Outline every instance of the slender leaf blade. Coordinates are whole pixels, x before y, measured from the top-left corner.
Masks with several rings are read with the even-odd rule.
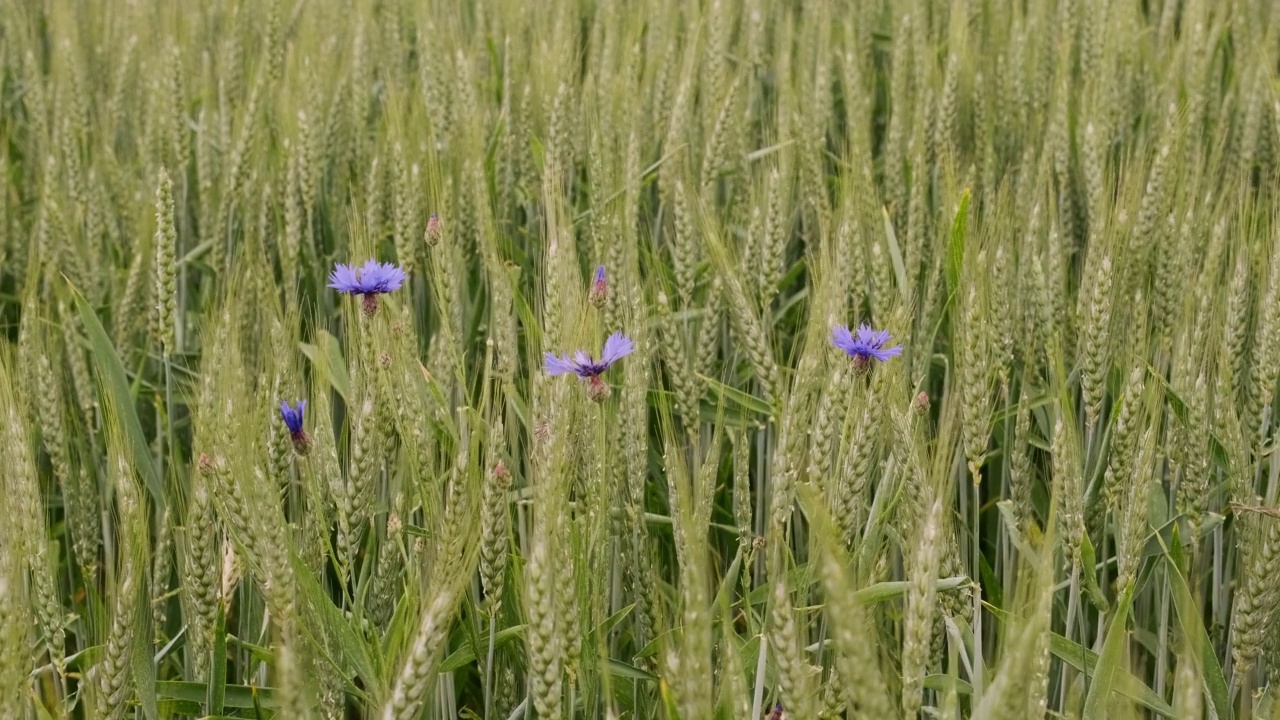
[[[135,403],[123,364],[100,321],[86,299],[78,292],[73,290],[75,301],[87,334],[90,348],[97,370],[102,392],[109,397],[125,435],[133,464],[143,479],[154,500],[157,513],[162,513],[167,506],[165,490],[151,454],[150,449],[137,414]]]
[[[1085,702],[1083,717],[1098,718],[1107,717],[1107,705],[1116,681],[1117,670],[1123,657],[1127,635],[1127,622],[1132,600],[1133,588],[1130,582],[1122,597],[1107,632],[1098,664],[1095,668],[1092,684]]]
[[[1201,620],[1201,614],[1181,569],[1184,563],[1182,544],[1179,540],[1177,526],[1173,531],[1173,542],[1165,548],[1168,565],[1168,576],[1175,608],[1183,635],[1191,645],[1193,654],[1199,664],[1206,691],[1218,720],[1233,720],[1233,713],[1229,689],[1221,666],[1218,661],[1212,644]]]

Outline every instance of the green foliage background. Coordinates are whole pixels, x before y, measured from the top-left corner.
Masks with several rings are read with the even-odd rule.
[[[207,2],[0,0],[0,513],[0,715],[18,718],[916,718],[1280,717],[1280,466],[1271,459],[1280,350],[1280,6],[1264,0],[635,0],[271,0]],[[595,404],[577,379],[544,377],[543,353],[598,349],[617,330],[638,348],[604,375],[611,396]],[[411,277],[371,315],[325,286],[334,262],[397,261]],[[861,374],[829,341],[835,325],[886,327],[905,352]],[[296,453],[278,406],[305,398],[308,453]],[[595,266],[607,268],[608,297],[588,302]]]

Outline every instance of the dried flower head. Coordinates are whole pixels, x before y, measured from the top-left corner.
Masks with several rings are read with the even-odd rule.
[[[280,407],[281,417],[289,430],[294,449],[298,455],[307,455],[311,447],[311,442],[308,435],[303,427],[303,420],[306,400],[299,400],[295,407],[291,407],[287,401],[282,401]]]
[[[588,395],[594,402],[602,402],[610,395],[610,388],[598,377],[614,363],[634,351],[634,346],[631,340],[621,333],[615,333],[606,340],[599,360],[594,360],[591,356],[580,350],[574,352],[571,359],[568,355],[558,356],[550,352],[545,353],[545,372],[550,376],[573,373],[588,381]]]
[[[597,268],[588,296],[588,301],[597,308],[603,308],[607,302],[608,298],[608,289],[605,266],[600,264]]]
[[[833,329],[832,344],[850,356],[855,372],[862,376],[872,369],[872,360],[884,362],[901,354],[903,346],[884,347],[890,341],[890,333],[886,330],[877,331],[867,324],[861,324],[854,335],[847,326],[838,326]]]
[[[335,289],[340,293],[360,295],[362,300],[362,313],[369,317],[376,313],[378,305],[377,295],[397,290],[407,279],[407,275],[403,269],[391,263],[382,263],[370,258],[361,268],[338,263],[330,274],[328,287]]]

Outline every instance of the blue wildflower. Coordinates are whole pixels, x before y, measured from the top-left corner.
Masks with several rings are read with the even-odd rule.
[[[603,308],[607,302],[608,294],[605,266],[600,264],[597,268],[588,296],[588,301],[597,308]]]
[[[298,400],[295,407],[291,407],[287,401],[282,401],[280,407],[281,416],[289,432],[296,452],[300,455],[305,455],[309,452],[311,445],[309,437],[303,427],[303,420],[306,400]]]
[[[606,340],[599,360],[594,359],[581,350],[575,351],[572,356],[558,356],[550,352],[545,353],[545,371],[550,376],[573,373],[588,381],[588,394],[593,401],[601,402],[610,395],[609,387],[599,378],[611,365],[635,350],[631,340],[621,333],[615,333]]]
[[[377,295],[397,290],[407,279],[407,275],[403,269],[391,263],[381,263],[371,258],[360,268],[338,263],[330,274],[328,287],[335,289],[340,293],[360,295],[362,300],[362,311],[367,316],[371,316],[377,312]]]
[[[833,328],[832,344],[842,350],[852,358],[854,369],[859,375],[870,371],[872,360],[884,362],[901,354],[902,346],[885,347],[891,338],[888,330],[877,331],[867,324],[863,324],[858,327],[855,336],[846,325]]]

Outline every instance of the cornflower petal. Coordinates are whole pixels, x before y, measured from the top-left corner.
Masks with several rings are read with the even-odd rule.
[[[370,259],[358,269],[342,264],[337,264],[330,275],[330,287],[344,293],[367,295],[381,294],[397,290],[407,279],[407,275],[401,267],[388,263],[381,263],[374,259]]]
[[[597,378],[609,368],[613,363],[634,351],[634,346],[631,340],[621,333],[615,333],[606,342],[599,362],[581,350],[574,351],[571,357],[567,355],[562,357],[549,352],[544,355],[544,367],[548,375],[554,376],[571,372],[588,379]]]
[[[573,373],[577,371],[577,366],[567,358],[560,357],[550,352],[546,352],[544,358],[544,364],[545,370],[548,376],[556,376],[564,374]]]
[[[601,357],[601,363],[607,367],[633,352],[634,348],[633,342],[626,336],[619,332],[610,336],[605,342]]]
[[[838,326],[833,329],[832,344],[836,347],[846,352],[851,354],[855,351],[856,343],[849,328],[845,326]]]
[[[306,404],[306,400],[299,400],[296,405],[296,408],[289,405],[287,401],[282,401],[280,407],[282,419],[288,428],[291,434],[296,434],[302,431],[303,425],[304,413]]]
[[[328,287],[335,289],[341,293],[354,293],[359,292],[359,281],[354,268],[350,266],[338,263],[330,274]]]

